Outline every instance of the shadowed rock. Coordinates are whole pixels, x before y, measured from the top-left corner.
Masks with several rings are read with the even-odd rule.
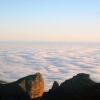
[[[89,75],[87,74],[81,73],[79,74],[78,74],[72,78],[68,80],[67,80],[60,85],[60,89],[62,89],[62,91],[70,93],[72,93],[76,94],[77,93],[78,94],[82,94],[82,93],[87,91],[88,87],[89,89],[90,87],[95,85],[96,83],[90,79]],[[75,91],[76,91],[77,92],[75,92]]]
[[[100,85],[99,83],[95,83],[95,82],[91,80],[88,74],[87,74],[82,73],[78,74],[72,78],[68,80],[67,80],[64,82],[58,87],[54,89],[53,88],[47,92],[45,94],[44,92],[43,100],[100,100]]]
[[[31,99],[40,98],[42,95],[44,91],[44,82],[41,74],[39,73],[37,73],[34,75],[27,76],[18,80],[18,81],[6,84],[0,84],[0,98],[1,98],[0,100],[2,99],[7,100],[7,98],[11,98],[13,97],[19,100],[19,99],[23,100],[24,99]]]
[[[55,80],[51,89],[52,91],[56,90],[59,86],[58,82],[56,81]]]
[[[5,84],[8,83],[2,80],[0,80],[0,84]]]
[[[70,79],[67,80],[60,85],[55,81],[53,84],[52,88],[47,92],[44,92],[44,82],[41,74],[39,73],[34,74],[36,75],[25,76],[27,77],[22,78],[15,82],[6,84],[6,82],[4,85],[4,81],[1,85],[0,83],[0,100],[100,100],[100,83],[96,83],[90,79],[89,75],[87,74],[82,73],[78,74]]]

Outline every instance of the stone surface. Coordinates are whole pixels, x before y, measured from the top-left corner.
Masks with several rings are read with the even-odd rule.
[[[30,77],[27,77],[26,81],[25,79],[25,84],[26,86],[23,85],[24,80],[21,85],[20,83],[20,87],[22,84],[22,88],[27,92],[31,99],[38,98],[42,96],[44,91],[44,81],[41,74],[40,73],[36,73],[36,74]]]
[[[99,83],[95,83],[95,82],[91,80],[88,74],[87,74],[82,73],[78,74],[70,79],[69,79],[64,82],[59,86],[54,89],[55,88],[51,88],[48,92],[44,93],[43,98],[43,100],[100,100],[100,85]],[[54,87],[55,87],[54,83],[53,86]]]
[[[39,73],[35,73],[37,74],[27,76],[16,81],[11,83],[5,83],[1,81],[0,88],[0,100],[100,100],[100,83],[97,83],[91,80],[88,74],[80,73],[70,79],[69,79],[65,81],[59,85],[56,81],[54,82],[52,87],[48,92],[44,92],[44,82],[41,74]]]
[[[44,81],[41,74],[39,73],[35,73],[37,74],[27,76],[18,80],[18,81],[6,84],[0,84],[0,99],[1,100],[1,98],[6,98],[3,100],[7,100],[5,99],[14,97],[16,98],[19,97],[18,99],[19,100],[19,98],[21,98],[25,99],[23,98],[28,99],[26,98],[31,99],[39,98],[43,95],[44,89]]]
[[[58,82],[56,81],[55,80],[51,89],[52,90],[56,90],[59,86]]]

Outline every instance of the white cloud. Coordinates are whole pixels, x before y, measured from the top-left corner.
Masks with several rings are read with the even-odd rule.
[[[23,46],[13,45],[15,46],[8,45],[10,46],[0,46],[0,80],[11,81],[17,80],[19,78],[27,75],[36,73],[37,72],[41,72],[43,75],[46,83],[46,89],[48,89],[52,84],[54,80],[58,80],[56,81],[61,82],[65,80],[66,79],[70,78],[74,75],[82,72],[91,74],[91,78],[96,81],[99,82],[100,82],[100,48],[95,46],[89,46],[89,47],[84,45],[83,48],[81,45],[75,46],[63,45],[65,46],[58,46],[58,47],[50,45],[43,46],[39,48],[37,46],[33,46],[31,43],[31,45]]]

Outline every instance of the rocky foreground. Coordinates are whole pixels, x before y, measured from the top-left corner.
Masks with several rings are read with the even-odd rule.
[[[70,79],[68,80],[67,80],[61,84],[60,85],[55,81],[52,87],[48,92],[44,92],[44,81],[41,74],[40,73],[36,73],[36,74],[28,76],[27,76],[16,81],[11,83],[6,83],[2,81],[0,81],[0,100],[100,100],[100,83],[96,83],[90,79],[89,75],[87,74],[82,73],[78,74]]]

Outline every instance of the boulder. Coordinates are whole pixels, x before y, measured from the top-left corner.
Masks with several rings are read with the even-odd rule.
[[[23,97],[30,99],[34,99],[39,98],[43,95],[44,89],[44,81],[41,74],[39,73],[35,73],[37,74],[27,76],[16,81],[11,83],[5,84],[0,84],[0,97],[3,98],[7,98],[5,97],[9,98],[16,97],[20,97],[17,99],[19,100],[19,98],[25,98]]]

